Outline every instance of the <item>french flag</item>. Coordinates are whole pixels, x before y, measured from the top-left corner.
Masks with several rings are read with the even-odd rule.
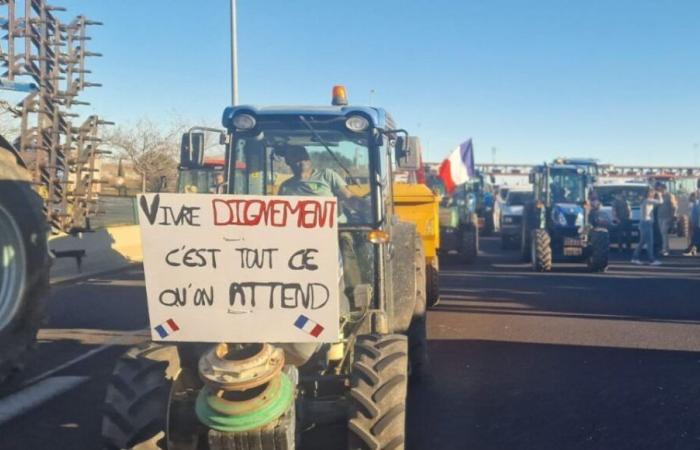
[[[324,329],[321,325],[313,321],[304,315],[300,315],[294,324],[297,328],[309,334],[314,337],[318,337],[322,333]]]
[[[158,325],[154,328],[161,338],[165,338],[171,334],[177,331],[180,329],[176,323],[173,319],[168,319],[168,320]]]
[[[451,152],[447,159],[443,161],[439,169],[439,176],[442,180],[445,186],[447,193],[451,194],[457,186],[466,182],[475,175],[474,152],[472,140],[468,139]]]

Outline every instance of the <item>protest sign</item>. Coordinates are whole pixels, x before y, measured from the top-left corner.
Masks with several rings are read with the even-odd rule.
[[[138,199],[149,315],[153,340],[200,342],[332,342],[337,340],[339,324],[339,260],[336,199],[332,197],[260,196],[181,194],[161,194],[143,194]]]

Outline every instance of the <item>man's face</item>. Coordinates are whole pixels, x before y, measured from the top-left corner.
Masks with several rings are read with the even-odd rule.
[[[304,171],[308,171],[311,167],[311,161],[303,155],[292,154],[285,157],[285,161],[292,171],[295,176],[300,176]]]

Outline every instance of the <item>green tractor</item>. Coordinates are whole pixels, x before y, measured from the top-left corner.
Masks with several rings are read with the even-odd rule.
[[[439,213],[440,217],[440,252],[444,255],[451,251],[456,252],[461,261],[468,264],[473,263],[478,254],[479,246],[479,218],[477,213],[478,193],[473,184],[467,183],[457,187],[452,195],[444,196],[441,201]]]
[[[338,241],[319,243],[340,248],[339,334],[333,343],[223,342],[161,342],[130,350],[117,364],[106,398],[102,432],[107,447],[123,449],[240,449],[275,450],[299,448],[309,439],[320,448],[375,449],[404,448],[406,402],[409,376],[418,381],[426,365],[426,282],[424,248],[415,224],[400,219],[394,212],[392,166],[415,171],[419,166],[419,157],[405,131],[396,129],[392,117],[381,108],[348,106],[340,94],[332,107],[318,106],[288,108],[245,106],[228,107],[224,112],[221,140],[226,146],[223,183],[211,183],[211,175],[219,166],[206,167],[201,132],[194,130],[183,137],[179,192],[187,192],[194,174],[209,176],[195,192],[215,192],[239,196],[270,196],[280,203],[299,179],[289,171],[293,164],[311,164],[323,177],[333,171],[332,182],[352,190],[352,197],[338,196]],[[320,179],[313,179],[311,189],[326,189]],[[259,328],[288,326],[284,324],[260,323]]]
[[[446,254],[451,251],[456,252],[461,261],[468,264],[472,263],[478,255],[480,235],[490,236],[495,230],[493,190],[489,178],[487,179],[483,173],[478,172],[472,180],[456,187],[453,193],[442,198],[440,206],[440,231],[441,253]]]
[[[589,219],[589,209],[588,196],[594,178],[583,168],[574,165],[554,164],[544,164],[533,168],[530,177],[534,194],[533,200],[526,205],[523,213],[521,251],[524,260],[531,262],[534,270],[540,272],[551,271],[553,261],[585,263],[591,272],[604,272],[608,267],[609,237],[607,229],[592,226]]]

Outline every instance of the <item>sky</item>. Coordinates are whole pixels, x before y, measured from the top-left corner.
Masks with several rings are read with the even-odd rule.
[[[587,1],[545,0],[422,1],[412,0],[238,0],[239,102],[243,104],[329,104],[332,85],[345,84],[351,104],[381,106],[391,112],[399,126],[422,138],[428,161],[440,161],[463,140],[473,138],[477,162],[535,163],[561,156],[595,157],[613,164],[700,165],[700,2],[693,0],[591,0]],[[145,117],[164,125],[176,120],[194,124],[218,124],[224,107],[230,103],[229,0],[56,0],[51,3],[69,8],[61,17],[84,14],[105,24],[94,28],[90,48],[105,55],[91,61],[92,80],[104,86],[86,91],[83,98],[93,104],[85,111],[126,125]]]

